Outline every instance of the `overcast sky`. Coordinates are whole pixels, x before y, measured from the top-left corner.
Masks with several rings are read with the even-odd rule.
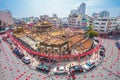
[[[90,15],[94,12],[99,12],[103,10],[108,10],[110,12],[110,16],[119,16],[120,14],[120,0],[0,0],[0,10],[8,9],[12,12],[13,16],[14,17],[18,18],[25,17],[33,16],[38,17],[39,15],[43,15],[45,14],[51,16],[52,16],[53,13],[57,14],[57,16],[61,18],[64,17],[68,17],[69,13],[70,15],[70,10],[74,9],[78,9],[76,8],[79,7],[82,2],[86,3],[86,14],[92,16]]]

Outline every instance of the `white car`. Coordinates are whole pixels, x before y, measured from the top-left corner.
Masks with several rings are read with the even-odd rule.
[[[24,63],[29,64],[31,62],[29,57],[23,57],[22,60]]]
[[[53,70],[54,75],[56,73],[67,73],[67,70],[65,66],[58,66],[59,67],[55,67]]]
[[[95,68],[95,61],[91,61],[93,60],[87,62],[83,65],[83,69],[87,70],[88,71],[92,69],[94,66]]]

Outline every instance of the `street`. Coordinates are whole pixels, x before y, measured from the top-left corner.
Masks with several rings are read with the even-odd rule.
[[[7,42],[2,41],[0,44],[0,50],[1,48],[0,57],[0,80],[52,80],[53,77],[53,80],[67,80],[68,76],[66,75],[56,75],[51,77],[47,74],[40,71],[36,71],[35,68],[32,68],[31,64],[27,65],[25,64],[18,58],[14,55],[9,46]],[[116,41],[111,39],[102,39],[102,42],[106,49],[105,56],[105,57],[102,63],[98,65],[95,69],[88,72],[78,73],[80,74],[75,74],[76,78],[75,80],[85,80],[83,79],[88,80],[120,80],[120,52],[117,48],[115,44]]]

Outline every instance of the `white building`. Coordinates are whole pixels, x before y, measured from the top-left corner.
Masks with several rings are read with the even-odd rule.
[[[93,20],[94,22],[93,18],[87,15],[86,14],[85,18],[87,21],[87,26],[93,26]]]
[[[0,11],[0,20],[7,25],[13,25],[14,22],[13,21],[12,13],[8,10],[4,10],[6,11]]]
[[[120,17],[118,17],[117,22],[118,27],[120,28]]]
[[[118,25],[117,22],[117,17],[110,17],[109,20],[110,22],[109,31],[114,31],[115,30],[117,25]]]
[[[78,28],[82,27],[83,23],[82,24],[82,19],[85,19],[85,13],[86,5],[87,4],[84,3],[80,4],[80,5],[77,9],[71,10],[69,17],[68,21],[69,19],[69,27]]]
[[[117,25],[117,18],[116,17],[113,17],[109,18],[99,18],[95,19],[93,25],[94,23],[94,29],[98,31],[100,33],[105,33],[115,30],[115,29]]]
[[[61,20],[58,18],[56,18],[50,17],[48,21],[53,25],[51,26],[54,26],[59,27],[61,24]]]
[[[62,18],[61,21],[61,25],[64,27],[68,27],[69,21],[68,23],[68,18],[66,17],[64,18]]]
[[[80,28],[82,25],[82,19],[81,15],[69,15],[69,27],[72,28]]]
[[[48,21],[52,24],[52,26],[58,27],[61,26],[61,19],[57,17],[56,13],[55,15],[54,13],[52,17],[49,17]]]

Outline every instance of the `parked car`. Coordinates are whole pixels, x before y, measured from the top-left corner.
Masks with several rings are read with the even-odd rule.
[[[21,53],[20,53],[17,55],[20,59],[24,57],[25,55]]]
[[[29,57],[25,57],[25,55],[22,59],[23,62],[27,64],[29,64],[31,62]]]
[[[99,40],[97,39],[93,39],[98,43],[99,43]]]
[[[13,51],[13,53],[18,54],[19,52],[19,51],[16,47]]]
[[[117,48],[120,50],[120,41],[119,39],[116,43]]]
[[[100,49],[105,51],[105,47],[102,45]]]
[[[25,55],[19,52],[19,51],[16,47],[13,51],[14,54],[20,58],[24,57]]]
[[[53,63],[58,62],[56,61],[55,60],[44,57],[43,57],[39,59],[41,60],[40,61],[50,62]]]
[[[95,67],[95,61],[91,61],[93,60],[86,62],[83,66],[84,69],[88,71]]]
[[[42,63],[40,63],[36,68],[36,69],[41,71],[50,72],[50,66],[48,66]]]
[[[99,53],[100,53],[100,56],[105,57],[105,53],[103,52],[105,52],[102,48]]]
[[[83,72],[83,70],[82,66],[76,65],[77,66],[73,66],[69,68],[70,71],[73,70],[76,72]]]
[[[59,67],[55,67],[53,70],[54,75],[56,73],[67,73],[68,71],[65,66],[57,66]]]

